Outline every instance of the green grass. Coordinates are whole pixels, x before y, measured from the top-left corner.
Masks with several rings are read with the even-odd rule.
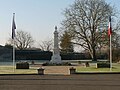
[[[13,70],[13,67],[11,66],[0,66],[0,74],[37,74],[38,73],[37,70],[39,67],[35,67],[33,66],[31,67],[30,65],[30,69],[15,69],[15,73]],[[77,66],[76,71],[79,72],[108,72],[111,70],[108,68],[96,68],[96,65],[94,64],[90,64],[90,67],[86,67],[81,65],[82,66]],[[120,64],[114,63],[113,65],[112,72],[120,72]]]
[[[90,65],[90,67],[88,67],[82,66],[77,68],[77,72],[109,72],[110,70],[110,68],[96,68],[96,67],[95,63],[94,65]],[[120,72],[120,64],[114,63],[113,65],[112,72]]]
[[[0,66],[0,74],[37,74],[37,69],[39,68],[35,67],[30,67],[30,69],[15,69],[14,67],[14,70],[12,66]]]

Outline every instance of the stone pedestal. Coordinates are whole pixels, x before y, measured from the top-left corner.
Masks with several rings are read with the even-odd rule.
[[[61,56],[57,54],[56,54],[52,56],[51,63],[55,63],[58,64],[62,63],[61,60]]]
[[[50,63],[53,63],[58,64],[62,63],[60,54],[59,49],[58,41],[59,43],[58,36],[57,27],[55,27],[54,38],[54,43],[53,56],[52,55]]]
[[[70,74],[75,74],[76,72],[76,68],[72,67],[68,70],[70,70]]]
[[[44,68],[40,68],[38,69],[37,70],[39,75],[44,75]]]

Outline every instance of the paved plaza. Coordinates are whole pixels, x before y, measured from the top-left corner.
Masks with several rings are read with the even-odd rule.
[[[120,74],[79,74],[77,75],[0,75],[0,90],[120,90]]]

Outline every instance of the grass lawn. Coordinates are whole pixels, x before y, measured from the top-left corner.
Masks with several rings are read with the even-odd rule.
[[[97,65],[93,64],[91,65],[89,66],[91,67],[80,66],[82,67],[77,67],[77,72],[109,72],[110,70],[110,68],[96,68],[96,66]],[[120,64],[116,63],[111,64],[113,65],[112,72],[120,72]]]
[[[15,71],[14,71],[12,66],[0,66],[0,74],[37,74],[38,73],[37,70],[40,66],[30,66],[30,68],[28,69],[15,69]],[[111,70],[108,68],[96,68],[96,64],[91,63],[90,66],[91,67],[86,67],[82,65],[78,66],[73,66],[75,67],[77,72],[108,72]],[[120,64],[116,63],[113,63],[112,73],[113,72],[120,72]],[[49,68],[50,67],[46,68],[49,69]]]
[[[13,69],[13,67],[11,66],[0,66],[0,74],[37,74],[37,69],[39,68],[35,67],[30,67],[30,69]]]

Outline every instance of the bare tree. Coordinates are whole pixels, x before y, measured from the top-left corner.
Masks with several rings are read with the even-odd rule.
[[[40,49],[43,51],[51,51],[53,48],[53,40],[46,40],[44,41],[43,41],[40,43],[39,44]]]
[[[99,30],[99,28],[100,26],[102,30],[103,29],[107,26],[105,26],[108,22],[108,18],[110,15],[114,15],[113,10],[113,9],[110,5],[105,2],[105,0],[76,0],[73,5],[72,5],[64,11],[65,20],[63,20],[62,25],[64,29],[69,31],[69,32],[73,38],[73,43],[81,46],[86,50],[88,50],[94,62],[95,61],[97,60],[96,55],[96,49],[99,42],[101,38],[101,35],[97,33],[103,32]]]
[[[15,39],[15,45],[17,49],[22,50],[27,49],[31,47],[32,44],[33,46],[34,41],[31,35],[30,34],[30,33],[23,31],[17,31]],[[12,39],[9,40],[12,45]]]
[[[112,34],[112,46],[113,56],[112,56],[114,61],[116,61],[114,62],[120,61],[120,32],[119,34],[120,30],[120,21],[117,21],[117,24],[112,26],[115,26],[113,28],[114,32]]]
[[[113,28],[114,32],[112,36],[114,36],[112,38],[114,39],[112,41],[114,46],[112,46],[116,48],[120,47],[120,32],[119,34],[120,30],[120,20],[116,22],[118,23],[117,24],[113,26],[115,27]]]

